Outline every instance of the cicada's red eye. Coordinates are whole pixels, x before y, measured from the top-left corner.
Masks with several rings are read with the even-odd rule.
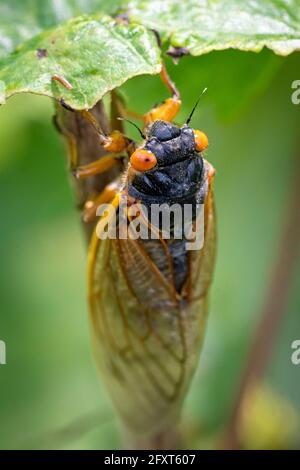
[[[199,130],[194,130],[195,143],[195,147],[196,151],[201,152],[205,150],[208,146],[209,142],[208,143],[208,138],[205,133]]]
[[[136,170],[141,172],[146,171],[151,169],[157,164],[157,160],[155,155],[150,151],[145,149],[138,149],[133,152],[133,153],[130,158],[130,162],[133,168]]]

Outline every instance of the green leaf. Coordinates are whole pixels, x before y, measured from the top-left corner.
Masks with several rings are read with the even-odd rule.
[[[105,93],[137,75],[158,73],[160,69],[160,53],[151,29],[158,30],[165,46],[186,47],[194,57],[214,50],[235,49],[258,52],[265,46],[280,55],[287,55],[296,50],[300,50],[300,0],[269,0],[265,2],[258,0],[196,0],[154,0],[150,1],[134,0],[37,0],[0,0],[0,68],[0,104],[15,93],[26,92],[37,93],[61,99],[74,108],[79,109],[93,106]],[[132,22],[129,26],[116,23],[112,18],[102,16],[76,17],[65,23],[60,22],[82,12],[89,13],[98,10],[111,14],[119,12],[126,13]],[[55,74],[63,75],[73,87],[70,91],[50,78]],[[43,49],[47,50],[46,57],[38,57],[38,49],[43,56]],[[7,56],[12,50],[16,51]]]
[[[3,57],[13,50],[25,40],[29,39],[48,28],[55,26],[73,17],[83,14],[91,14],[101,11],[102,13],[113,14],[117,11],[118,7],[122,0],[113,1],[107,0],[8,0],[0,0],[0,57]]]
[[[295,50],[300,50],[300,5],[299,0],[246,0],[242,2],[238,0],[153,0],[149,1],[137,0],[42,0],[0,0],[0,57],[12,50],[25,39],[30,38],[47,28],[58,24],[74,16],[84,13],[91,13],[100,12],[112,15],[119,11],[127,12],[130,18],[142,24],[159,31],[164,40],[168,40],[173,46],[187,47],[193,55],[198,55],[215,50],[221,50],[229,48],[244,50],[259,51],[265,46],[280,55],[287,55]]]
[[[138,0],[130,0],[129,5],[129,13],[131,18],[142,23],[150,28],[154,28],[175,47],[187,47],[192,55],[200,55],[215,50],[221,50],[232,48],[248,51],[260,51],[264,46],[281,55],[287,55],[296,50],[300,50],[300,0],[270,0],[266,1],[258,0],[190,0],[186,1],[178,0],[151,0],[151,2]]]
[[[130,78],[137,75],[159,73],[161,67],[160,60],[160,51],[153,33],[140,25],[134,24],[127,25],[119,23],[107,16],[95,15],[78,17],[67,22],[58,27],[46,31],[27,41],[14,52],[0,62],[0,103],[15,93],[26,92],[41,94],[63,100],[74,109],[90,108],[107,92],[117,87]],[[60,83],[51,79],[55,74],[61,76],[71,84],[72,89],[68,89]]]

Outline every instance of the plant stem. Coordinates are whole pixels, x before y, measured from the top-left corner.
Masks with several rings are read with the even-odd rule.
[[[176,450],[180,449],[180,438],[179,434],[176,429],[170,429],[157,434],[152,436],[140,437],[135,436],[131,436],[126,433],[124,440],[125,444],[124,447],[128,449],[143,450]]]
[[[300,196],[300,165],[297,161],[296,168],[296,175],[290,198],[286,212],[286,220],[284,221],[282,234],[277,257],[264,303],[262,309],[258,326],[252,342],[249,355],[247,360],[233,408],[225,435],[225,448],[236,449],[239,447],[238,427],[240,420],[242,406],[245,398],[250,388],[261,380],[265,372],[283,320],[287,312],[286,306],[293,278],[300,246],[300,212],[299,208]]]

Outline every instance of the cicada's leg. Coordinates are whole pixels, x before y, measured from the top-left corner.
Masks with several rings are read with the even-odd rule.
[[[86,165],[79,166],[74,168],[73,171],[74,176],[79,179],[84,179],[95,175],[100,174],[110,169],[114,166],[121,163],[123,158],[124,160],[124,156],[109,154],[105,155],[99,159],[92,162]]]
[[[87,223],[91,222],[96,219],[97,211],[98,207],[102,204],[106,204],[111,202],[114,198],[118,192],[118,186],[114,181],[105,187],[102,192],[97,195],[97,196],[86,201],[84,205],[83,213],[82,217],[83,221]]]
[[[99,137],[99,142],[109,153],[94,161],[88,164],[77,167],[73,167],[73,173],[76,178],[83,179],[102,173],[110,169],[114,166],[121,163],[124,158],[124,151],[126,151],[130,154],[134,150],[132,141],[126,137],[124,135],[121,131],[116,129],[108,135],[104,134],[99,123],[90,111],[83,110],[85,111],[81,111],[82,116],[93,126]]]
[[[99,138],[99,142],[109,153],[94,161],[86,165],[72,167],[72,171],[75,177],[79,179],[83,179],[100,174],[110,169],[117,164],[123,164],[123,159],[134,151],[134,142],[129,139],[121,132],[122,128],[114,130],[108,135],[105,134],[97,120],[90,111],[85,110],[80,113],[94,128]],[[83,221],[88,223],[94,220],[97,214],[97,208],[102,204],[113,203],[118,193],[118,182],[112,182],[106,186],[102,192],[94,197],[90,197],[85,203],[83,213]],[[113,129],[113,120],[110,125]]]
[[[96,119],[90,111],[84,110],[80,112],[84,118],[93,126],[98,135],[99,139],[99,143],[103,146],[106,151],[113,153],[119,153],[123,151],[127,148],[131,141],[125,137],[123,133],[118,130],[113,130],[108,136],[104,133],[100,125]]]
[[[144,120],[145,126],[149,125],[156,120],[172,121],[180,110],[181,104],[180,95],[175,85],[170,78],[167,72],[165,65],[163,63],[162,69],[160,74],[163,82],[165,84],[172,94],[172,98],[168,98],[160,105],[152,109],[144,115]]]

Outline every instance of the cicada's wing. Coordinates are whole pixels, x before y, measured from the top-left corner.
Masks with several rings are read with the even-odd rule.
[[[190,301],[207,297],[209,287],[212,281],[216,255],[216,230],[215,211],[213,193],[212,187],[210,183],[208,192],[206,198],[204,209],[204,242],[203,249],[191,253],[190,277],[188,281],[189,297]]]
[[[161,426],[161,416],[168,422],[177,411],[177,407],[171,405],[176,401],[183,382],[186,357],[186,351],[181,317],[182,313],[178,303],[172,296],[160,277],[152,270],[148,259],[138,250],[139,242],[131,240],[99,240],[90,290],[90,302],[96,357],[113,400],[124,421],[131,429],[140,432]]]
[[[112,240],[99,240],[95,233],[90,249],[89,284],[90,308],[96,358],[113,401],[123,420],[134,432],[144,433],[158,431],[172,424],[180,411],[182,401],[196,365],[204,331],[206,312],[206,293],[208,286],[206,277],[201,278],[202,266],[207,267],[210,256],[193,252],[191,265],[198,264],[200,283],[207,285],[203,289],[203,294],[192,300],[187,300],[176,294],[172,285],[160,271],[147,253],[143,240],[122,239]],[[191,279],[190,297],[200,289],[194,275]],[[212,224],[207,229],[207,241],[201,251],[206,251],[209,239],[213,241]],[[157,252],[164,256],[164,248],[160,240],[155,240]],[[210,221],[213,216],[210,208]]]

